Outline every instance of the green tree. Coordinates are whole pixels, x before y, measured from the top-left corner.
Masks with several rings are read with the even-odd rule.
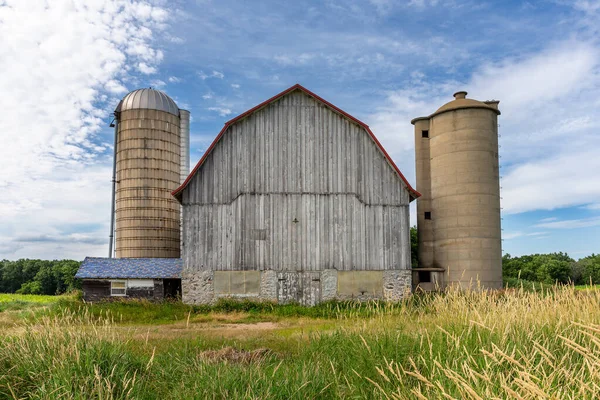
[[[72,260],[54,260],[54,261],[30,259],[22,259],[15,261],[4,260],[0,261],[0,292],[8,293],[49,294],[49,295],[60,294],[80,287],[80,283],[74,277],[79,267],[80,262]]]
[[[416,268],[419,266],[418,253],[418,231],[416,226],[414,226],[410,228],[410,234],[411,256],[411,262],[412,268]]]

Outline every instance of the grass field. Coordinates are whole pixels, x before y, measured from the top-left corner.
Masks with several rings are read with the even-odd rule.
[[[146,302],[129,302],[89,305],[68,296],[50,299],[15,297],[15,302],[26,304],[25,309],[5,309],[0,315],[0,398],[151,399],[155,398],[274,399],[339,398],[404,399],[489,399],[522,398],[591,399],[600,398],[600,291],[579,291],[571,287],[556,287],[544,292],[513,290],[493,293],[453,292],[444,295],[416,296],[400,304],[366,303],[328,303],[315,308],[228,302],[222,302],[212,307],[192,307],[177,303],[153,304]],[[10,297],[1,294],[2,304],[11,304]]]

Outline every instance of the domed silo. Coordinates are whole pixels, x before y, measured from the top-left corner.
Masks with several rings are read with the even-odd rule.
[[[417,160],[417,190],[425,194],[418,216],[419,231],[423,233],[424,245],[423,252],[433,252],[422,256],[431,267],[444,268],[444,284],[465,287],[502,288],[500,201],[497,118],[500,114],[497,101],[482,102],[466,98],[466,92],[456,92],[454,100],[442,106],[432,116],[414,119],[416,140],[423,142],[416,149],[422,153],[429,152],[429,160],[422,154],[416,158],[424,163],[420,168]],[[420,133],[427,129],[427,139]],[[419,187],[419,181],[424,186],[428,188]]]
[[[167,258],[180,256],[180,206],[170,193],[180,185],[189,169],[189,111],[181,112],[174,101],[163,92],[151,88],[136,90],[126,95],[115,110],[117,123],[116,134],[116,196],[114,217],[116,222],[115,254],[117,258]],[[180,130],[183,119],[184,131]]]

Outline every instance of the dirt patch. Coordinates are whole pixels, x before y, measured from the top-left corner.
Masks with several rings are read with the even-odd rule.
[[[269,349],[265,348],[261,348],[250,351],[236,349],[232,347],[225,347],[218,350],[211,350],[205,351],[199,354],[199,357],[204,360],[214,362],[221,362],[242,363],[246,364],[260,361],[275,354]]]
[[[224,324],[220,326],[221,328],[234,329],[260,330],[272,330],[277,328],[280,326],[276,323],[272,322],[259,322],[257,323],[246,323],[228,324]]]

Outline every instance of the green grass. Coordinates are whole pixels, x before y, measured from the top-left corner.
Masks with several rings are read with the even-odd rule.
[[[7,311],[29,310],[53,305],[61,301],[69,300],[75,300],[75,296],[73,295],[54,296],[42,295],[33,295],[11,294],[0,293],[0,312]]]
[[[576,285],[575,288],[576,290],[580,290],[584,291],[589,290],[600,290],[600,285]]]
[[[44,315],[51,316],[66,310],[75,313],[86,313],[97,318],[105,318],[109,316],[119,323],[124,324],[166,324],[188,319],[188,315],[206,315],[218,313],[246,313],[247,322],[265,320],[274,320],[286,318],[304,318],[327,319],[352,318],[367,318],[383,314],[396,314],[401,312],[406,305],[402,303],[388,303],[377,301],[366,302],[352,301],[331,301],[322,303],[314,307],[304,307],[297,304],[287,304],[283,305],[266,302],[256,302],[245,300],[239,301],[227,299],[222,299],[213,305],[187,305],[177,301],[167,301],[160,303],[151,302],[146,300],[129,300],[93,303],[84,303],[73,297],[64,297],[56,301],[58,307],[52,308],[45,311]],[[425,304],[429,295],[425,294],[411,298],[411,303]]]
[[[303,399],[310,398],[379,399],[419,399],[458,398],[463,399],[548,398],[595,399],[600,395],[600,291],[579,291],[567,286],[557,286],[544,293],[520,289],[495,292],[454,292],[414,297],[400,304],[342,302],[326,304],[313,308],[244,302],[222,302],[210,307],[192,307],[177,303],[154,304],[134,301],[88,305],[71,298],[58,301],[31,317],[14,316],[14,328],[0,333],[0,398],[149,399],[159,398],[188,399]]]
[[[15,302],[29,303],[40,304],[50,304],[55,303],[60,300],[67,296],[60,296],[38,295],[30,295],[14,294],[10,294],[0,293],[0,304]]]

